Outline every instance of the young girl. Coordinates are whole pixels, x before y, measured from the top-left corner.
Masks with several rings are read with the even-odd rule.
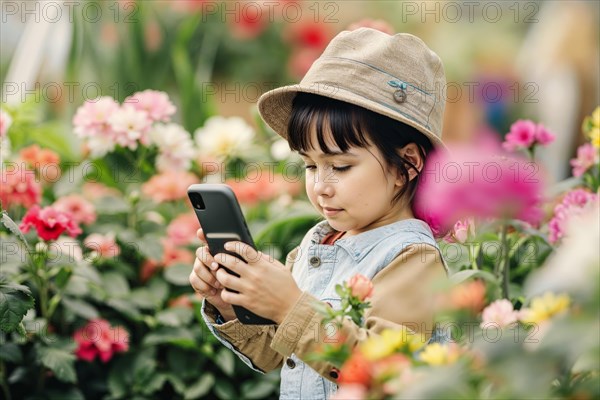
[[[427,154],[436,146],[443,146],[440,139],[444,104],[434,93],[446,84],[441,60],[420,39],[408,34],[389,35],[372,29],[362,28],[351,32],[345,31],[336,36],[299,84],[276,89],[264,94],[258,104],[262,118],[301,155],[306,165],[306,190],[311,203],[325,219],[307,233],[299,246],[289,254],[285,265],[238,242],[228,243],[225,248],[239,254],[240,258],[223,254],[210,255],[206,247],[199,248],[190,281],[193,288],[204,296],[203,316],[211,332],[251,368],[263,373],[281,367],[281,399],[323,399],[335,392],[339,371],[327,362],[307,360],[307,355],[339,336],[352,347],[387,328],[398,329],[403,326],[421,334],[424,342],[432,339],[434,310],[431,284],[446,275],[445,267],[429,226],[413,214],[413,198]],[[315,309],[315,303],[321,302],[338,309],[341,303],[334,287],[359,273],[373,281],[372,307],[365,311],[365,328],[360,328],[349,320],[335,333],[321,325],[323,318]],[[274,321],[277,325],[243,325],[236,318],[231,305],[239,305]],[[218,263],[240,274],[239,278],[226,272]]]

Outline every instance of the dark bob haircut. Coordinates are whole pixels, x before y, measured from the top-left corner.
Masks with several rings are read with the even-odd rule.
[[[341,101],[309,93],[298,93],[293,101],[291,114],[288,126],[288,142],[292,150],[302,152],[315,149],[315,144],[311,142],[309,133],[312,126],[316,126],[318,143],[318,147],[325,153],[331,153],[331,149],[326,145],[324,131],[332,132],[332,139],[341,151],[347,151],[352,147],[367,147],[370,142],[380,151],[389,167],[398,169],[405,182],[409,182],[409,169],[417,170],[417,176],[400,190],[392,200],[396,202],[406,195],[407,204],[411,205],[415,194],[419,179],[419,171],[416,166],[400,156],[397,151],[407,145],[413,143],[417,145],[420,155],[424,161],[428,153],[432,151],[433,147],[430,140],[416,129],[403,123],[355,105]]]

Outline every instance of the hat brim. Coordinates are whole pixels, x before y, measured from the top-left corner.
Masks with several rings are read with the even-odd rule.
[[[416,129],[430,139],[434,147],[439,148],[446,149],[445,145],[438,136],[428,129],[412,119],[389,107],[365,98],[342,88],[336,87],[335,90],[324,90],[318,87],[306,87],[301,84],[295,84],[274,89],[263,94],[258,101],[258,109],[259,113],[268,126],[285,139],[288,137],[288,124],[292,109],[292,103],[297,93],[311,93],[353,104],[406,124]]]

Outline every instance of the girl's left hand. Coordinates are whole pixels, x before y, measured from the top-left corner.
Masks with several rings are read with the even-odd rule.
[[[233,305],[239,305],[261,316],[272,320],[279,324],[283,321],[288,313],[302,294],[291,274],[283,264],[267,255],[257,251],[247,244],[238,241],[225,243],[226,250],[240,255],[240,259],[231,255],[220,253],[214,256],[215,261],[241,276],[237,277],[220,268],[216,273],[217,280],[226,288],[240,292],[234,293],[226,290],[222,291],[221,296],[224,301]],[[219,268],[213,263],[209,268],[214,269]]]

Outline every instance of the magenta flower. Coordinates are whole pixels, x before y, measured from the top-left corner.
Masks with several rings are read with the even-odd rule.
[[[39,237],[44,240],[48,241],[57,239],[65,230],[71,237],[75,237],[83,232],[82,231],[71,215],[65,212],[59,211],[52,207],[46,207],[42,209],[36,204],[26,213],[19,227],[22,232],[27,233],[31,227],[36,228]]]
[[[441,236],[452,228],[456,221],[468,217],[485,218],[516,218],[536,225],[542,217],[542,212],[539,208],[543,186],[540,176],[536,174],[537,168],[534,164],[515,157],[500,157],[492,155],[490,151],[473,146],[453,149],[452,153],[436,152],[430,156],[421,174],[413,209],[417,217],[427,221],[436,235]]]
[[[176,108],[172,103],[166,93],[154,90],[143,90],[145,91],[135,93],[125,99],[124,104],[128,104],[132,106],[137,110],[146,112],[153,123],[159,121],[166,122],[170,121],[171,116],[176,112]]]
[[[76,223],[80,224],[89,225],[96,221],[97,216],[96,213],[95,206],[79,194],[69,194],[71,195],[64,196],[58,199],[53,205],[54,209],[71,214]]]
[[[598,207],[598,195],[587,191],[583,189],[575,189],[565,195],[561,202],[554,209],[554,216],[550,221],[548,226],[549,230],[549,239],[551,243],[556,243],[563,237],[567,229],[569,222],[573,220],[576,216],[583,214],[591,205]]]
[[[504,143],[502,143],[503,148],[511,152],[520,149],[529,149],[536,145],[541,145],[545,146],[554,141],[555,136],[551,133],[541,124],[536,124],[532,121],[528,120],[518,120],[511,125],[510,132],[506,135]]]
[[[578,177],[582,176],[588,169],[599,162],[599,150],[589,143],[586,143],[577,149],[577,158],[571,160],[570,163],[573,168],[572,172],[573,176]]]

